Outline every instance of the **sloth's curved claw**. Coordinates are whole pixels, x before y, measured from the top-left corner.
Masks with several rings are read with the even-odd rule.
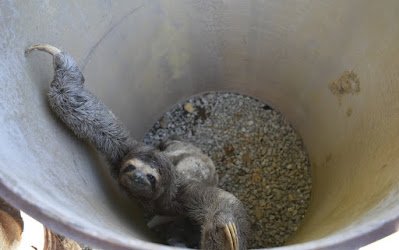
[[[52,45],[44,44],[35,44],[25,50],[25,55],[28,55],[31,51],[36,50],[43,51],[48,53],[54,56],[62,51]]]
[[[234,223],[230,222],[229,223],[225,225],[225,229],[224,229],[227,239],[229,243],[229,249],[232,250],[237,250],[239,249],[238,236],[236,227]]]

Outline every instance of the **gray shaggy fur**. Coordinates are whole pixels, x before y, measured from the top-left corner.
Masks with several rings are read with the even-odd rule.
[[[227,239],[224,230],[225,226],[230,222],[235,224],[237,228],[237,235],[239,244],[238,249],[247,249],[247,240],[250,234],[250,225],[247,213],[242,203],[233,195],[215,186],[204,186],[202,183],[194,182],[189,185],[184,186],[181,191],[181,197],[185,200],[184,203],[189,217],[194,220],[200,222],[202,235],[201,244],[202,249],[229,249]]]
[[[242,204],[235,196],[217,187],[218,179],[212,160],[190,143],[184,142],[177,138],[171,138],[160,144],[158,148],[146,146],[136,141],[130,136],[125,127],[109,109],[96,97],[83,86],[84,78],[73,59],[68,55],[49,45],[35,45],[26,50],[26,54],[35,49],[45,51],[53,55],[55,72],[48,96],[51,107],[59,118],[80,138],[92,144],[109,162],[111,175],[118,180],[120,186],[129,196],[140,201],[146,209],[151,210],[161,215],[180,215],[187,216],[199,222],[202,226],[202,249],[230,249],[224,229],[229,222],[236,224],[239,243],[239,249],[246,249],[246,242],[250,229],[247,214]]]
[[[177,182],[180,188],[176,197],[185,215],[198,222],[201,226],[202,237],[201,242],[202,249],[228,249],[229,245],[224,230],[226,225],[231,222],[237,226],[237,234],[239,241],[239,249],[247,249],[247,241],[250,231],[249,219],[243,204],[233,195],[217,187],[218,179],[212,160],[199,149],[192,144],[184,141],[177,137],[172,137],[162,142],[159,146],[160,150],[171,160],[177,173]]]
[[[78,137],[91,143],[100,151],[110,164],[111,168],[111,173],[115,178],[119,173],[119,168],[121,161],[126,154],[134,148],[138,146],[138,142],[132,139],[125,127],[107,107],[95,96],[84,87],[84,78],[78,67],[74,61],[68,54],[62,52],[54,55],[54,68],[55,72],[54,77],[48,96],[51,107],[57,115]]]

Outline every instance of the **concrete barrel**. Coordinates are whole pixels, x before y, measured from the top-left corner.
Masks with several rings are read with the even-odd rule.
[[[43,52],[24,56],[24,49],[35,43],[49,43],[74,56],[84,74],[88,88],[101,98],[140,140],[159,117],[174,104],[192,95],[207,91],[233,91],[252,96],[266,102],[286,116],[303,138],[311,158],[313,185],[311,204],[301,226],[286,248],[299,249],[358,247],[395,231],[399,224],[399,27],[399,1],[375,1],[345,0],[305,1],[220,1],[90,0],[20,1],[2,0],[0,7],[0,195],[17,208],[27,212],[53,230],[78,241],[108,249],[152,249],[161,247],[147,229],[138,205],[122,196],[109,176],[103,160],[85,143],[79,140],[57,119],[48,106],[46,94],[53,76],[52,58]]]

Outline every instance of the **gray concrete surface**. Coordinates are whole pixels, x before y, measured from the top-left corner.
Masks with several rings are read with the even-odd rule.
[[[268,1],[119,1],[99,0],[77,1],[19,1],[3,0],[0,6],[0,194],[14,206],[25,211],[55,231],[82,242],[103,248],[124,249],[151,249],[161,246],[151,243],[156,239],[146,230],[137,203],[124,199],[107,173],[105,164],[90,147],[75,138],[56,118],[47,105],[46,93],[53,74],[51,58],[42,52],[24,57],[24,49],[35,43],[49,43],[71,54],[83,70],[88,87],[116,113],[139,140],[162,113],[174,104],[194,94],[211,90],[228,90],[250,95],[265,101],[284,114],[302,135],[312,161],[313,195],[309,210],[301,227],[288,248],[299,249],[357,247],[394,231],[398,228],[399,194],[399,145],[398,141],[399,109],[398,95],[399,91],[399,3],[395,1]],[[360,92],[352,95],[341,76],[352,69],[360,83]],[[339,84],[343,91],[333,94],[328,84]]]

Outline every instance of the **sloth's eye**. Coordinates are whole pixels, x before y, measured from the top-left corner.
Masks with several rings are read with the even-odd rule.
[[[122,174],[124,174],[128,172],[134,171],[136,168],[134,165],[130,164],[128,165],[123,169]]]
[[[151,184],[152,188],[155,188],[156,180],[154,176],[150,174],[147,174],[147,178]]]

